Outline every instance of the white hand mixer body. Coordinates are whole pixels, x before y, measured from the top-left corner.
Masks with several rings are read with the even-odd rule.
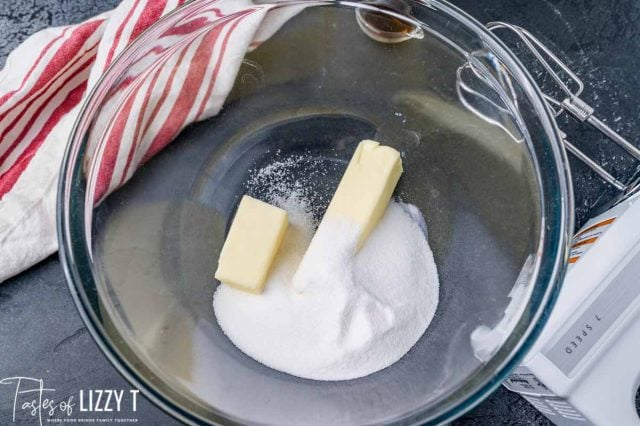
[[[557,425],[601,425],[640,426],[640,420],[635,405],[636,393],[640,384],[640,196],[636,195],[605,213],[589,221],[575,237],[570,258],[571,265],[553,311],[540,337],[526,358],[505,383],[506,387],[520,394]]]

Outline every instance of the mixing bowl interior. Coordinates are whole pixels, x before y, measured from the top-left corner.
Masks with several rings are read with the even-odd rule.
[[[75,148],[69,150],[63,194],[63,252],[80,305],[97,338],[126,375],[163,406],[184,419],[269,424],[363,424],[424,421],[454,415],[476,402],[495,382],[526,345],[555,282],[564,236],[564,172],[557,167],[560,156],[549,119],[523,73],[511,75],[513,105],[501,105],[504,93],[493,93],[482,80],[474,87],[484,87],[492,105],[460,96],[460,70],[474,57],[489,75],[517,65],[511,61],[506,66],[492,53],[502,51],[493,41],[482,38],[465,17],[446,5],[412,3],[414,22],[420,22],[421,32],[403,43],[387,44],[370,39],[357,24],[354,9],[366,6],[349,4],[283,5],[297,10],[274,35],[246,55],[220,114],[186,127],[170,145],[143,165],[128,183],[93,207],[98,171],[106,150],[85,148],[88,140],[99,139],[100,121],[109,122],[114,112],[103,107],[130,70],[126,65],[148,54],[150,42],[195,16],[206,0],[191,3],[150,30],[101,84],[77,128]],[[417,206],[424,215],[440,278],[440,305],[427,332],[403,359],[385,370],[360,379],[341,382],[322,382],[300,379],[263,366],[238,350],[223,334],[211,309],[216,261],[235,208],[245,191],[259,197],[269,187],[248,184],[256,170],[276,161],[305,157],[287,172],[292,181],[309,174],[309,161],[324,171],[310,182],[318,204],[325,207],[357,143],[369,137],[401,150],[405,171],[395,192],[399,199]],[[526,293],[509,338],[488,362],[479,361],[469,337],[478,326],[496,326],[510,302],[509,294],[526,264]],[[216,31],[215,20],[197,31]]]

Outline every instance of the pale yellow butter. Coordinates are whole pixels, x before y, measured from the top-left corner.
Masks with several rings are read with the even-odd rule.
[[[251,293],[262,293],[272,263],[278,251],[286,231],[288,224],[287,211],[245,195],[240,203],[219,257],[215,278],[223,283]]]
[[[357,147],[349,164],[329,205],[324,217],[339,216],[348,219],[361,229],[358,248],[362,247],[366,239],[378,223],[385,211],[397,183],[403,171],[400,153],[395,149],[371,140],[363,140]]]

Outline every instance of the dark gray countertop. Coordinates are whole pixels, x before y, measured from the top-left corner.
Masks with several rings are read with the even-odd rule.
[[[481,21],[504,20],[527,27],[555,49],[587,81],[584,99],[594,104],[602,118],[624,134],[635,137],[634,126],[640,117],[640,105],[636,100],[640,93],[640,57],[640,3],[633,0],[538,0],[458,0],[454,2]],[[57,257],[52,257],[0,286],[0,378],[18,376],[43,378],[60,395],[71,395],[82,389],[131,389],[104,357],[84,327],[71,299]],[[48,26],[78,22],[115,5],[117,0],[36,0],[28,1],[0,0],[0,66],[4,65],[7,53],[31,33]],[[550,423],[526,402],[518,396],[500,388],[489,398],[454,424],[459,425],[545,425]],[[614,194],[583,166],[572,160],[576,198],[577,220],[581,222]],[[571,139],[623,178],[629,178],[634,170],[630,161],[593,131],[582,130],[569,126]],[[177,423],[143,398],[139,398],[137,411],[129,417],[138,419],[139,424],[168,425]],[[0,424],[11,424],[13,398],[6,386],[0,386]],[[30,424],[33,420],[23,419],[22,424]],[[109,413],[103,418],[114,418]]]

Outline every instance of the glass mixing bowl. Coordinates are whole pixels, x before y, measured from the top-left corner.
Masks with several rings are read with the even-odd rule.
[[[181,420],[192,423],[244,423],[273,425],[412,424],[447,421],[469,409],[497,387],[534,341],[555,296],[564,266],[568,233],[572,230],[570,189],[557,127],[532,79],[512,54],[477,22],[443,1],[395,1],[386,6],[352,2],[236,2],[235,13],[216,9],[222,2],[194,0],[160,20],[119,56],[93,90],[76,123],[62,169],[58,209],[61,256],[75,301],[93,337],[120,372],[154,402]],[[306,381],[265,367],[239,351],[222,333],[212,310],[216,261],[233,213],[252,171],[279,159],[303,154],[335,171],[316,178],[313,190],[330,196],[357,142],[369,137],[401,150],[405,171],[395,194],[423,211],[440,278],[440,302],[434,320],[417,344],[396,364],[364,378],[339,382]],[[151,80],[179,57],[193,39],[226,31],[235,18],[246,13],[261,13],[265,21],[279,22],[277,29],[247,47],[236,71],[221,62],[219,79],[231,89],[219,100],[221,109],[177,132],[173,142],[153,156],[133,150],[127,167],[139,169],[123,187],[106,197],[101,169],[115,162],[107,133],[120,123],[118,115],[137,114],[144,103],[132,100],[132,87],[152,87]],[[180,95],[163,84],[150,89],[151,97]],[[289,171],[292,179],[307,173],[304,164]],[[126,144],[127,128],[116,144]],[[187,66],[178,73],[196,72]],[[116,186],[128,179],[124,173]]]

